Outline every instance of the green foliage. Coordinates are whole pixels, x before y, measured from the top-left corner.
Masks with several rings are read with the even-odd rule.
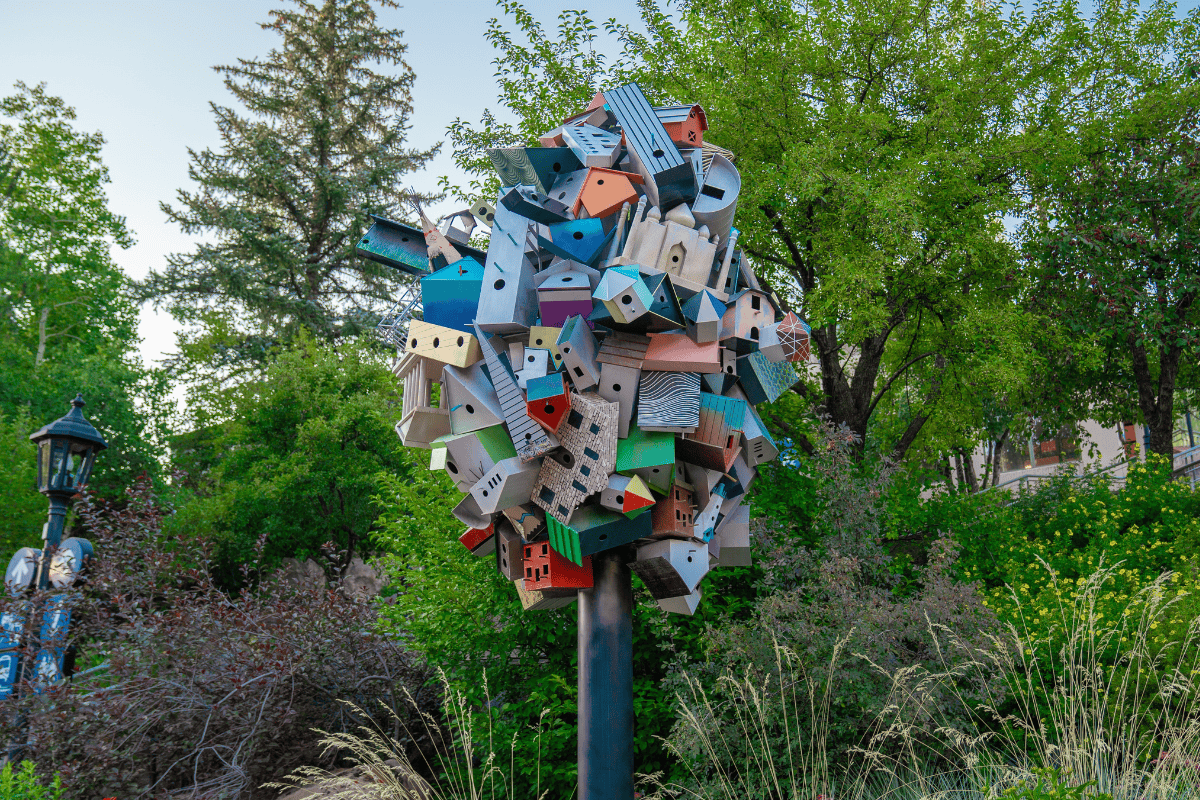
[[[16,94],[0,99],[0,152],[6,153],[9,171],[0,206],[0,416],[26,415],[36,428],[63,415],[77,390],[88,400],[87,415],[111,445],[97,462],[92,485],[109,494],[144,472],[159,473],[152,442],[164,427],[160,412],[167,390],[162,377],[145,371],[135,352],[137,309],[127,290],[126,280],[110,257],[110,246],[129,247],[133,240],[122,218],[112,214],[104,190],[109,175],[100,158],[103,136],[74,129],[75,111],[41,87],[16,83]]]
[[[936,541],[919,567],[909,558],[893,558],[879,545],[887,522],[894,470],[887,461],[873,464],[853,458],[854,433],[827,423],[814,434],[814,455],[802,460],[815,489],[814,516],[805,528],[788,521],[764,520],[756,532],[756,559],[763,573],[762,592],[746,615],[707,630],[703,661],[690,663],[686,674],[673,676],[669,684],[690,702],[669,740],[696,792],[719,785],[741,772],[752,796],[760,790],[745,773],[764,751],[775,754],[784,763],[798,765],[810,761],[817,745],[835,773],[842,770],[854,749],[865,745],[873,727],[892,701],[894,687],[888,671],[940,671],[972,664],[971,648],[981,643],[994,624],[994,616],[981,605],[973,587],[954,579],[956,549],[948,538]],[[976,674],[963,673],[927,694],[933,704],[945,709],[953,696],[981,698],[987,684]],[[960,638],[951,647],[939,644],[937,630],[950,626]],[[926,719],[911,734],[923,741],[934,735],[933,723]],[[750,723],[756,734],[743,740],[723,732],[744,729]],[[959,724],[967,718],[960,709],[937,724]],[[797,699],[795,686],[801,681],[810,695]],[[756,686],[750,710],[745,689]],[[943,753],[936,749],[923,757],[935,760]],[[797,717],[794,705],[798,701],[807,708]]]
[[[143,297],[166,303],[176,318],[200,325],[189,338],[192,345],[217,347],[220,356],[215,362],[189,357],[189,367],[219,381],[231,370],[255,366],[268,359],[272,348],[305,330],[323,341],[334,341],[369,330],[397,290],[395,271],[355,255],[355,247],[370,221],[367,214],[395,215],[405,174],[421,167],[437,152],[405,149],[414,74],[405,62],[401,31],[378,28],[375,7],[397,8],[393,0],[354,0],[348,2],[296,0],[292,8],[270,12],[272,19],[261,26],[280,35],[279,46],[263,59],[240,59],[237,65],[216,67],[245,112],[214,104],[213,111],[223,144],[220,150],[191,151],[190,176],[198,188],[178,193],[178,206],[163,204],[163,211],[188,234],[204,234],[207,240],[192,253],[171,255],[166,271],[152,273],[140,288]],[[216,334],[207,341],[207,328],[215,326]]]
[[[1073,342],[1042,348],[1053,361],[1047,373],[1048,406],[1065,403],[1112,420],[1139,417],[1150,427],[1148,450],[1170,454],[1176,381],[1195,368],[1200,354],[1200,276],[1196,256],[1200,233],[1195,210],[1200,193],[1200,140],[1196,135],[1200,85],[1195,78],[1194,56],[1200,43],[1200,11],[1180,19],[1174,3],[1117,0],[1098,4],[1092,20],[1077,22],[1067,35],[1071,50],[1063,62],[1071,81],[1085,81],[1088,90],[1061,97],[1042,111],[1067,133],[1061,147],[1030,163],[1031,206],[1022,234],[1037,283],[1029,303],[1039,314],[1064,326]],[[1070,358],[1083,344],[1102,358]]]
[[[391,426],[400,399],[392,377],[379,356],[361,345],[321,346],[303,335],[294,347],[283,352],[266,368],[263,380],[207,393],[196,433],[175,440],[194,468],[204,470],[196,478],[196,499],[184,505],[170,524],[179,535],[205,535],[218,544],[221,579],[236,584],[236,565],[252,559],[256,541],[266,536],[265,562],[269,567],[284,557],[306,558],[319,555],[323,543],[333,542],[344,563],[367,548],[378,517],[370,499],[378,490],[377,475],[382,471],[405,475],[400,443]]]
[[[24,546],[40,547],[41,524],[46,520],[47,500],[36,490],[36,447],[27,439],[32,427],[28,417],[22,414],[11,418],[0,415],[0,497],[5,499],[0,506],[0,554],[9,554]]]
[[[0,770],[0,800],[59,800],[64,797],[61,780],[57,775],[48,786],[42,783],[35,771],[35,764],[31,761],[24,761],[14,770],[12,763],[5,763]]]
[[[1059,769],[1047,767],[1033,770],[1033,781],[1022,779],[1015,785],[1007,787],[997,796],[1006,800],[1113,800],[1112,794],[1097,791],[1097,780],[1088,781],[1077,785],[1071,784]],[[984,795],[990,795],[991,791],[988,787],[984,787]]]
[[[1119,676],[1131,669],[1149,704],[1161,709],[1172,693],[1165,681],[1175,670],[1192,668],[1179,662],[1200,612],[1200,571],[1196,570],[1200,544],[1200,494],[1184,482],[1172,481],[1166,460],[1152,455],[1145,464],[1132,464],[1123,486],[1111,487],[1101,476],[1080,480],[1066,473],[1035,493],[1020,496],[1012,505],[983,507],[976,500],[968,503],[978,513],[974,523],[959,524],[955,534],[962,548],[961,577],[980,586],[984,603],[1005,623],[1020,629],[1032,648],[1052,653],[1074,647],[1072,636],[1090,636],[1096,668]],[[1038,667],[1038,680],[1049,688],[1065,680],[1071,659],[1050,659]],[[1036,692],[1024,714],[1047,714],[1054,692]],[[1125,697],[1102,698],[1101,704],[1133,702]],[[1152,725],[1162,714],[1149,714],[1145,723]],[[1137,640],[1139,622],[1144,623],[1143,640]],[[1136,649],[1137,659],[1126,655]]]

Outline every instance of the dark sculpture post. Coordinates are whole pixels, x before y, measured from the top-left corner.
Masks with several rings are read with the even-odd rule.
[[[578,600],[578,800],[633,800],[633,734],[634,722],[632,676],[632,599],[631,572],[626,563],[630,558],[624,547],[594,555],[595,588],[580,590]]]

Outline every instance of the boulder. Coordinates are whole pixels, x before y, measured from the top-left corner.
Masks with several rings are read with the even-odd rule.
[[[372,567],[364,563],[362,559],[354,556],[346,568],[342,580],[342,591],[349,597],[356,597],[362,599],[368,599],[379,595],[385,584],[384,578]]]
[[[327,579],[324,571],[316,561],[309,559],[302,561],[295,558],[286,558],[281,561],[280,576],[283,583],[303,591],[324,591],[327,586]]]

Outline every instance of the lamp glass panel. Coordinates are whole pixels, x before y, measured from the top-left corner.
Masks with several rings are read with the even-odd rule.
[[[51,474],[51,442],[48,440],[43,440],[38,443],[39,450],[37,483],[39,491],[44,491],[47,489]]]
[[[87,483],[94,463],[96,453],[93,447],[89,445],[80,445],[78,451],[77,459],[80,461],[75,474],[75,485],[80,486]]]
[[[68,481],[67,470],[69,466],[67,462],[67,441],[62,439],[51,439],[50,479],[48,489],[57,490],[64,488]]]

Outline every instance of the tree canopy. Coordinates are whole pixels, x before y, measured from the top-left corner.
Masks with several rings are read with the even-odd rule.
[[[376,7],[397,8],[393,0],[297,1],[294,8],[274,11],[263,27],[281,36],[279,46],[262,59],[240,59],[236,65],[215,67],[244,111],[212,103],[212,109],[222,141],[220,150],[189,151],[195,189],[179,191],[176,205],[162,204],[163,211],[186,232],[208,237],[193,252],[169,256],[166,270],[152,273],[141,286],[141,296],[165,304],[177,318],[197,325],[192,342],[214,327],[217,332],[204,359],[215,369],[260,364],[272,349],[304,330],[325,341],[337,341],[370,328],[391,299],[398,276],[387,268],[354,256],[355,245],[369,223],[368,214],[392,214],[403,192],[402,176],[422,166],[437,151],[405,148],[414,74],[405,62],[400,30],[381,29],[376,23]]]
[[[104,187],[110,178],[100,155],[103,136],[75,129],[75,111],[40,85],[33,87],[17,82],[14,95],[0,99],[0,150],[7,155],[7,186],[0,186],[0,323],[0,417],[8,416],[10,431],[43,424],[64,415],[75,392],[83,392],[88,402],[87,414],[111,445],[97,465],[94,482],[102,491],[126,484],[142,471],[158,472],[150,441],[160,426],[157,406],[165,391],[162,381],[145,371],[136,354],[137,309],[125,277],[109,255],[111,246],[128,247],[133,241],[123,219],[109,209]]]

